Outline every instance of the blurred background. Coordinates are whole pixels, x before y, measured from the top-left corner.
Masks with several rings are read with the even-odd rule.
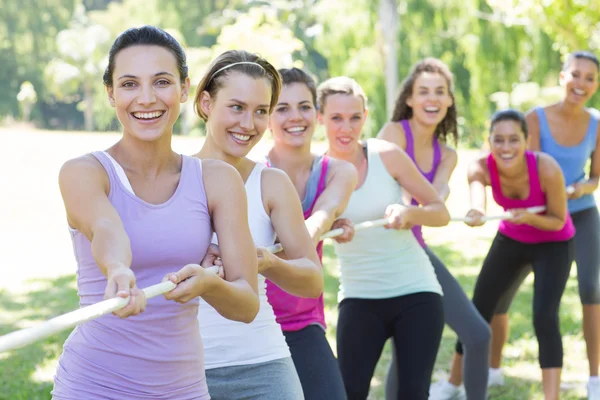
[[[600,51],[600,1],[590,0],[284,0],[262,1],[228,0],[0,0],[0,126],[11,127],[18,125],[53,130],[119,131],[119,125],[107,101],[101,77],[107,62],[108,49],[118,34],[130,27],[151,24],[169,31],[185,46],[193,85],[197,84],[209,62],[225,49],[239,48],[260,53],[278,67],[296,66],[309,70],[320,81],[331,76],[346,75],[353,77],[364,87],[369,98],[370,118],[364,134],[374,136],[388,117],[400,83],[413,63],[426,56],[438,57],[448,64],[455,75],[462,147],[478,147],[482,144],[487,120],[494,110],[511,106],[522,110],[559,99],[558,76],[564,54],[577,49]],[[192,111],[192,102],[188,101],[176,128],[177,135],[203,136],[203,127]],[[596,96],[589,106],[600,108],[600,96]]]

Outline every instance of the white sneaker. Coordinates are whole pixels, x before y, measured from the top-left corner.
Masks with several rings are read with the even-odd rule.
[[[465,400],[466,397],[463,386],[456,386],[447,381],[439,381],[431,385],[429,395],[429,400]]]
[[[504,377],[501,369],[497,368],[499,369],[490,368],[489,370],[488,383],[488,387],[497,386],[503,386],[504,384]]]
[[[591,378],[587,385],[588,399],[589,400],[600,400],[600,380],[596,379],[592,380]]]

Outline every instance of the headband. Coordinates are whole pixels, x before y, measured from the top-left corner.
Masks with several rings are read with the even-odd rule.
[[[208,81],[207,83],[207,87],[208,85],[216,75],[225,70],[231,67],[238,65],[245,64],[249,64],[259,66],[262,70],[266,72],[266,71],[263,66],[255,62],[243,61],[239,61],[241,62],[236,62],[225,66],[214,72]]]

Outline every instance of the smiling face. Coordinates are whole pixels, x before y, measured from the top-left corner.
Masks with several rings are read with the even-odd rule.
[[[445,77],[441,73],[422,72],[415,81],[413,86],[412,95],[406,99],[406,104],[412,108],[413,112],[413,117],[422,124],[428,126],[436,126],[444,119],[448,112],[448,108],[452,106],[453,101],[449,91],[448,83]]]
[[[319,120],[325,127],[328,140],[331,151],[338,154],[349,153],[354,152],[358,143],[368,112],[365,108],[362,97],[357,95],[345,94],[333,94],[327,96],[325,103],[319,115]]]
[[[489,137],[491,152],[499,168],[507,169],[515,166],[524,161],[524,154],[526,150],[526,139],[519,123],[513,120],[503,120],[495,123],[494,124]]]
[[[277,145],[283,145],[297,148],[306,146],[311,141],[315,128],[317,118],[317,114],[313,99],[312,94],[308,87],[302,83],[294,83],[283,86],[278,102],[270,119],[269,125],[273,134],[274,140]]]
[[[208,117],[206,124],[210,135],[215,144],[225,153],[234,157],[245,157],[256,143],[260,140],[267,128],[269,117],[269,107],[271,99],[271,86],[267,78],[254,78],[239,72],[233,72],[226,77],[222,87],[218,91],[216,97],[211,98],[210,94],[206,91],[202,93],[199,99],[199,105]]]
[[[124,133],[144,141],[154,141],[166,135],[171,135],[173,127],[179,115],[180,109],[180,104],[186,101],[189,87],[189,78],[182,84],[179,74],[176,59],[170,51],[160,46],[144,45],[137,45],[122,50],[116,55],[113,76],[113,87],[106,87],[110,103],[115,108],[117,117],[124,128]]]
[[[598,69],[595,63],[585,58],[574,58],[568,68],[560,73],[560,83],[565,89],[565,101],[575,105],[582,106],[594,95],[598,88]]]

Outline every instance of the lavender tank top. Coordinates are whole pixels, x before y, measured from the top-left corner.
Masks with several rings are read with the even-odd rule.
[[[415,158],[413,134],[407,119],[400,121],[404,129],[406,141],[406,148],[405,150],[423,176],[431,183],[433,182],[437,169],[441,162],[441,149],[437,138],[433,137],[433,162],[431,170],[428,172],[424,172],[417,163]],[[422,227],[419,225],[415,225],[412,229],[414,236],[422,247],[426,247],[426,245],[422,233]],[[419,203],[413,198],[411,202],[412,205],[419,205]]]
[[[198,299],[182,304],[165,300],[162,295],[148,300],[146,309],[142,314],[124,319],[110,314],[77,326],[65,342],[54,383],[53,398],[59,400],[97,400],[101,399],[156,400],[170,399],[191,400],[210,400],[204,372],[202,343],[197,320]],[[133,257],[131,267],[136,276],[138,288],[142,288],[159,283],[167,273],[176,271],[188,263],[199,263],[205,254],[212,234],[211,223],[202,176],[201,164],[190,157],[183,156],[180,180],[176,191],[168,201],[159,205],[149,204],[128,191],[118,177],[115,168],[103,152],[94,152],[95,156],[107,172],[110,184],[109,200],[119,214],[130,240]],[[80,232],[72,230],[72,239],[77,265],[77,281],[81,307],[102,301],[107,280],[100,271],[92,255],[90,241]]]

